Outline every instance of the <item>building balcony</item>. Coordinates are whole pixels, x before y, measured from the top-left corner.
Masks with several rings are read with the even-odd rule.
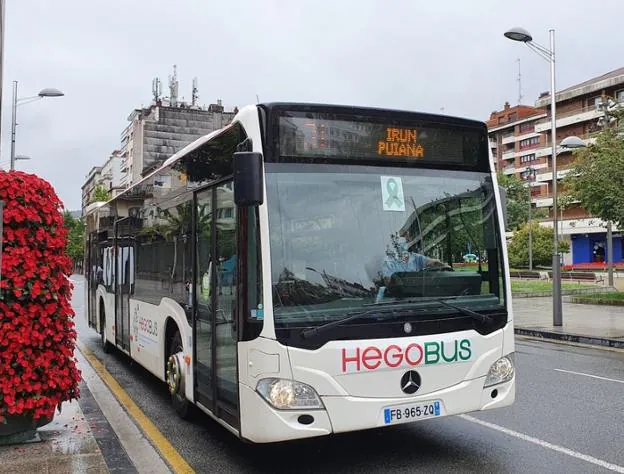
[[[502,155],[502,159],[504,160],[513,159],[516,157],[516,152],[515,150],[511,150],[506,152],[505,151]]]
[[[595,144],[599,132],[593,132],[577,136],[586,142],[586,144],[589,145]],[[540,148],[535,151],[536,158],[538,158],[552,155],[552,147],[550,143],[549,144]],[[558,154],[565,152],[569,152],[572,150],[562,148],[558,146],[557,151]]]
[[[536,137],[539,137],[543,134],[533,131],[529,131],[518,135],[513,135],[507,136],[502,139],[502,144],[504,145],[512,143],[519,142],[523,140]]]
[[[603,112],[599,110],[594,106],[578,109],[573,111],[560,114],[556,112],[556,124],[557,128],[563,127],[591,120],[596,120],[603,115]],[[537,123],[535,127],[535,132],[545,132],[551,130],[551,123],[550,118]]]
[[[504,168],[503,169],[503,174],[508,175],[514,174],[516,173],[516,169],[515,166],[508,166]]]
[[[521,163],[521,166],[516,170],[519,172],[527,171],[530,167],[531,168],[535,170],[546,169],[550,166],[546,163],[538,163],[528,162],[526,163]]]
[[[552,196],[542,195],[541,195],[532,198],[532,203],[538,208],[552,207],[553,203],[553,199]]]
[[[541,182],[545,182],[552,181],[553,177],[553,175],[552,171],[545,173],[537,174],[536,179],[536,181]],[[559,180],[563,178],[573,170],[569,168],[567,169],[558,169],[557,172],[557,179]]]
[[[509,134],[504,136],[503,135],[501,143],[504,145],[508,144],[513,143],[516,141],[516,137],[515,134]]]
[[[607,226],[605,222],[598,218],[587,216],[589,217],[570,219],[558,220],[559,235],[586,234],[597,233],[605,233]],[[545,220],[540,222],[540,225],[552,229],[553,225],[552,220]],[[613,228],[613,232],[621,232],[614,224]]]

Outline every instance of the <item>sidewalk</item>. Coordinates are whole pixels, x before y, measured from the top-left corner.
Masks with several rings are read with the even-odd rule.
[[[167,473],[171,472],[157,452],[149,443],[117,401],[101,379],[85,359],[77,347],[75,352],[83,379],[80,383],[80,400],[63,403],[61,413],[56,412],[52,422],[38,430],[40,441],[4,446],[0,446],[0,473],[23,474],[37,473],[56,474],[78,473],[101,474],[112,472],[117,473]]]
[[[562,327],[553,327],[552,314],[552,297],[539,298],[519,298],[513,299],[514,320],[516,334],[536,337],[589,344],[624,349],[624,307],[600,305],[577,304],[568,302],[564,300],[562,306]]]

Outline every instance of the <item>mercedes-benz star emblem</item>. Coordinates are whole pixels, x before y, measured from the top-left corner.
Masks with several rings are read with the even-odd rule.
[[[411,395],[417,392],[421,385],[421,378],[417,371],[408,371],[402,376],[401,381],[401,388],[404,393]]]

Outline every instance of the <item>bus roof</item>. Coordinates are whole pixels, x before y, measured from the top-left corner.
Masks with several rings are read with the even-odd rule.
[[[320,110],[338,113],[361,115],[386,116],[389,114],[399,116],[418,116],[420,120],[474,127],[483,127],[487,132],[487,125],[483,121],[454,116],[396,109],[373,107],[365,107],[335,104],[306,103],[296,102],[271,102],[258,104],[258,106],[268,111],[290,110],[297,111],[306,111],[315,112]]]

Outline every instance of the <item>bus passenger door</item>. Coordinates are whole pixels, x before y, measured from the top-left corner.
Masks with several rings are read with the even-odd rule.
[[[215,211],[216,233],[215,257],[217,278],[214,295],[215,307],[215,329],[216,359],[215,374],[217,405],[217,416],[235,428],[239,427],[238,403],[237,334],[234,322],[237,291],[237,262],[238,258],[237,239],[237,209],[234,202],[233,187],[233,182],[231,181],[217,186]]]
[[[233,323],[233,309],[237,293],[236,288],[237,251],[236,210],[233,198],[232,181],[216,187],[198,192],[196,196],[195,216],[197,249],[195,271],[195,293],[197,297],[197,310],[195,320],[195,375],[197,400],[217,416],[235,428],[239,427],[238,402],[237,335]]]
[[[88,243],[87,264],[84,273],[88,282],[87,308],[88,322],[89,327],[97,328],[97,321],[96,294],[99,281],[98,278],[102,271],[102,267],[100,255],[100,249],[98,244],[97,233],[91,233],[88,238]]]
[[[214,315],[212,303],[214,267],[212,263],[213,245],[213,221],[212,204],[213,190],[209,189],[196,194],[195,209],[195,236],[196,244],[195,257],[196,261],[194,281],[195,286],[196,312],[194,320],[194,341],[195,381],[196,399],[205,407],[214,412],[214,392],[213,371],[214,345],[213,341],[214,327]]]
[[[129,302],[133,287],[134,269],[134,248],[132,239],[125,237],[119,235],[119,226],[117,226],[114,251],[116,280],[115,283],[115,341],[118,346],[129,352],[130,350],[129,338],[130,334],[130,311]]]

